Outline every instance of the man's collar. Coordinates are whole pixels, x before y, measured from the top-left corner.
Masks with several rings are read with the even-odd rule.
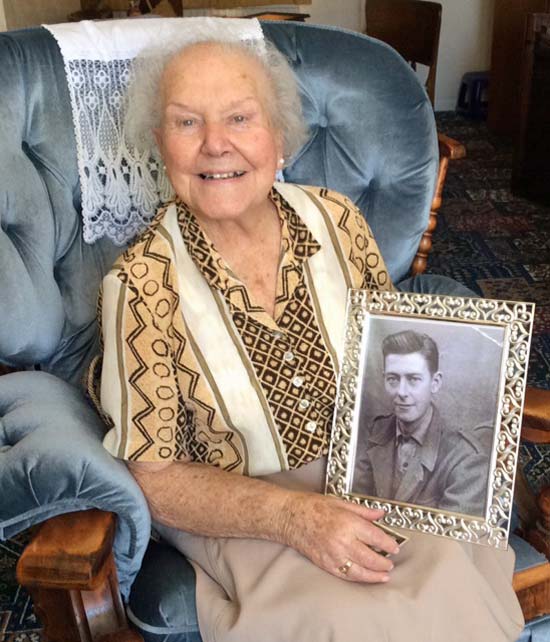
[[[411,439],[418,443],[421,447],[423,445],[434,413],[434,408],[431,403],[424,416],[417,420],[416,426],[407,426],[396,417],[396,445],[400,440],[400,436],[404,439]]]

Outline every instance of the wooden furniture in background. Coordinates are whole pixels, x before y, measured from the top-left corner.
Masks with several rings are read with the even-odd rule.
[[[546,12],[550,11],[550,0],[495,0],[491,63],[491,77],[489,89],[488,127],[495,133],[512,137],[516,136],[519,123],[520,107],[519,88],[521,80],[522,56],[526,21],[528,13]]]
[[[383,41],[391,46],[416,70],[416,63],[425,65],[429,68],[426,83],[426,90],[433,107],[435,94],[435,87],[442,9],[441,4],[422,0],[366,0],[366,34]],[[443,188],[450,160],[463,158],[466,154],[464,147],[461,143],[439,133],[438,137],[440,160],[436,188],[430,211],[430,216],[427,228],[423,235],[411,269],[413,275],[424,273],[427,266],[428,257],[432,247],[432,237],[437,225],[438,211],[441,205]]]
[[[512,179],[512,191],[520,196],[550,204],[550,14],[528,14],[527,19],[522,58],[518,132],[515,140]]]
[[[422,0],[366,0],[366,34],[389,44],[400,53],[415,70],[417,64],[426,65],[429,69],[426,84],[426,89],[432,103],[434,105],[435,87],[442,9],[441,4]]]
[[[309,18],[311,14],[298,13],[280,12],[274,11],[276,12],[262,12],[250,14],[242,17],[249,18],[256,18],[260,20],[279,20],[292,21],[305,22],[307,18]]]

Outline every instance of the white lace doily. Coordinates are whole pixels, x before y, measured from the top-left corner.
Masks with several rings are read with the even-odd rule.
[[[71,103],[77,150],[82,199],[83,233],[85,242],[92,243],[105,235],[118,245],[125,245],[147,226],[160,203],[169,199],[174,192],[164,172],[156,149],[144,150],[132,144],[125,133],[125,96],[132,73],[133,58],[143,50],[160,42],[184,43],[202,38],[213,37],[259,40],[264,39],[258,20],[213,18],[140,19],[71,23],[45,26],[55,38],[63,55]]]

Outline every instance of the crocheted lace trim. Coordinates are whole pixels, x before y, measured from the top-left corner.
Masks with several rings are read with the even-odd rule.
[[[258,20],[232,20],[220,18],[186,18],[182,19],[127,20],[94,23],[88,22],[45,26],[57,40],[63,56],[71,103],[77,150],[82,199],[83,237],[88,244],[106,236],[119,246],[126,245],[148,225],[160,204],[173,196],[173,190],[163,169],[162,162],[156,149],[145,150],[132,144],[125,131],[126,102],[125,97],[132,75],[133,60],[140,51],[166,38],[182,44],[202,38],[221,36],[225,38],[262,40],[263,36]]]

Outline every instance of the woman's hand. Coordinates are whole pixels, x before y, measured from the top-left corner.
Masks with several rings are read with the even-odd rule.
[[[282,539],[285,544],[292,547],[308,558],[319,567],[335,576],[354,582],[376,583],[388,581],[393,564],[389,559],[375,552],[374,548],[393,554],[400,552],[396,541],[373,523],[384,515],[384,511],[371,509],[339,499],[312,493],[298,493],[291,496],[286,506]],[[347,566],[347,572],[343,572]]]

